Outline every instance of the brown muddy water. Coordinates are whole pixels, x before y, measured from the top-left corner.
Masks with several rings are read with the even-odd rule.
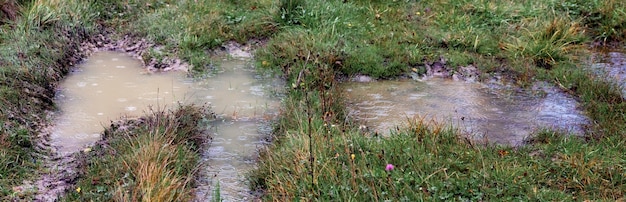
[[[501,144],[520,145],[526,136],[542,127],[553,128],[579,134],[583,132],[588,120],[581,111],[577,109],[576,101],[546,84],[537,84],[533,93],[521,92],[501,87],[489,87],[483,84],[466,82],[454,81],[447,79],[433,78],[422,81],[407,80],[397,81],[385,81],[364,83],[350,82],[343,84],[347,98],[350,116],[364,123],[371,131],[380,133],[387,134],[406,123],[408,119],[416,117],[423,118],[427,121],[433,120],[449,124],[458,128],[476,140]]]
[[[277,96],[284,85],[274,77],[255,72],[249,58],[231,59],[222,59],[213,75],[200,79],[191,79],[181,72],[148,73],[142,66],[141,62],[124,53],[103,51],[96,53],[72,73],[63,81],[57,94],[56,101],[59,107],[51,136],[51,144],[60,154],[65,155],[84,149],[99,139],[104,127],[123,116],[137,117],[143,115],[152,108],[159,109],[175,106],[180,102],[203,104],[209,103],[218,118],[207,126],[214,139],[203,157],[205,166],[200,173],[207,179],[199,179],[206,184],[199,186],[197,196],[199,201],[208,201],[219,181],[221,196],[225,201],[249,200],[252,196],[245,181],[245,173],[254,167],[257,153],[257,147],[265,143],[263,134],[268,134],[270,130],[268,121],[274,118],[280,102]]]
[[[56,102],[59,108],[51,135],[51,143],[60,154],[67,154],[78,151],[93,143],[100,138],[100,134],[110,122],[124,116],[133,117],[144,115],[149,105],[155,108],[165,106],[174,106],[187,93],[188,87],[180,80],[185,76],[179,72],[151,74],[143,70],[141,62],[124,53],[116,52],[98,52],[88,58],[86,62],[69,74],[61,84],[56,96]]]
[[[220,190],[220,200],[225,201],[251,201],[255,195],[250,191],[245,175],[255,167],[258,148],[268,143],[264,138],[272,132],[269,123],[277,115],[280,102],[279,96],[283,91],[284,83],[269,74],[261,74],[255,71],[247,56],[232,60],[223,60],[214,76],[195,82],[193,99],[211,103],[214,110],[218,115],[218,119],[211,124],[212,143],[204,155],[206,167],[201,175],[205,176],[206,186],[198,187],[197,201],[214,201],[213,195],[216,190]]]

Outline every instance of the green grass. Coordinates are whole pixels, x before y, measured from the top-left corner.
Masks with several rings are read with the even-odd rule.
[[[265,200],[292,200],[307,199],[330,200],[494,200],[624,200],[625,180],[624,138],[626,134],[626,105],[616,86],[601,80],[585,69],[586,47],[596,44],[622,44],[626,38],[626,4],[620,0],[598,1],[562,0],[521,1],[457,0],[435,1],[301,1],[297,0],[213,1],[169,1],[135,0],[60,3],[56,1],[36,1],[25,5],[22,19],[2,26],[0,56],[0,121],[6,124],[0,126],[0,166],[0,182],[3,199],[13,193],[10,188],[18,184],[37,168],[32,151],[36,132],[31,128],[41,121],[43,110],[52,108],[52,87],[67,71],[68,55],[77,45],[72,37],[84,38],[98,29],[99,24],[115,29],[118,33],[144,37],[160,46],[147,52],[144,59],[176,56],[190,63],[195,74],[211,70],[210,51],[228,41],[246,42],[252,39],[264,39],[268,43],[256,50],[257,66],[282,70],[292,89],[287,96],[275,131],[276,141],[261,156],[259,168],[251,177],[255,188],[266,189]],[[500,73],[513,82],[523,87],[536,80],[548,80],[578,98],[592,121],[589,134],[579,139],[550,131],[539,131],[529,144],[518,148],[476,145],[458,136],[456,130],[440,125],[426,124],[420,120],[409,120],[410,126],[387,138],[359,132],[345,115],[342,97],[336,81],[344,75],[364,74],[377,78],[395,78],[416,69],[423,69],[425,63],[434,61],[443,56],[451,69],[471,64],[478,67],[485,78]],[[109,172],[111,182],[93,186],[93,177],[84,177],[77,186],[82,190],[70,194],[71,199],[138,199],[148,192],[138,183],[141,175],[122,166],[94,168],[94,177]],[[158,134],[146,130],[127,139],[123,150],[133,153],[131,148],[151,148],[149,142],[142,146],[129,142],[158,139]],[[116,157],[100,156],[107,161],[131,165],[131,157]],[[186,177],[176,182],[188,182],[188,171],[176,171]],[[384,171],[387,164],[396,165],[393,171]],[[163,189],[172,197],[183,196]],[[90,166],[106,166],[99,163]]]
[[[89,6],[77,1],[68,1],[61,4],[59,2],[33,1],[24,6],[19,6],[21,15],[14,21],[10,21],[0,27],[0,124],[0,179],[0,199],[8,200],[14,197],[21,197],[14,192],[13,187],[22,184],[24,180],[32,179],[39,168],[41,160],[37,153],[46,153],[36,146],[39,131],[45,122],[45,110],[53,109],[54,85],[69,70],[70,64],[75,62],[76,50],[81,41],[89,37],[89,34],[97,31],[97,24],[93,24],[94,11]]]
[[[624,150],[624,141],[598,143],[597,147],[575,138],[568,138],[548,131],[540,133],[534,144],[517,148],[502,146],[486,146],[469,144],[465,139],[458,137],[455,130],[438,125],[427,125],[421,120],[410,120],[409,127],[387,137],[369,137],[356,131],[344,131],[340,128],[329,128],[323,125],[321,120],[315,119],[312,124],[313,138],[308,138],[306,121],[297,127],[305,131],[290,130],[286,132],[279,143],[263,154],[256,185],[266,188],[265,201],[291,201],[301,199],[344,201],[375,201],[392,200],[409,201],[432,200],[462,200],[481,201],[541,200],[554,201],[594,199],[616,200],[623,197],[624,183],[626,179],[624,172],[624,159],[619,157]],[[395,168],[391,171],[385,171],[386,164],[392,164]],[[314,160],[312,173],[310,160],[311,150]],[[308,148],[309,140],[313,142],[313,151]]]

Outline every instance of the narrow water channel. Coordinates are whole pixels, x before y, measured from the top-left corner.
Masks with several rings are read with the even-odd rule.
[[[211,104],[218,115],[218,119],[211,124],[211,131],[213,139],[208,151],[204,154],[206,167],[202,174],[206,176],[207,186],[198,187],[197,201],[214,201],[214,192],[219,191],[221,201],[250,201],[254,196],[246,181],[246,174],[253,169],[256,164],[257,152],[259,147],[267,143],[263,138],[271,132],[270,121],[275,117],[280,104],[279,100],[276,95],[280,93],[284,85],[279,80],[269,75],[264,75],[255,71],[248,58],[240,58],[232,60],[223,60],[219,66],[219,70],[215,76],[195,82],[194,96],[196,100],[202,100]]]
[[[249,200],[252,196],[245,179],[245,174],[254,167],[257,154],[257,147],[265,143],[263,134],[267,134],[272,130],[268,123],[275,117],[280,102],[276,95],[280,93],[284,85],[274,77],[256,72],[249,58],[229,59],[221,60],[214,75],[201,79],[191,79],[181,72],[152,73],[146,72],[139,61],[124,53],[103,51],[97,52],[75,70],[61,83],[56,99],[59,108],[52,131],[51,144],[62,155],[79,151],[98,140],[102,131],[112,120],[116,120],[123,116],[138,117],[146,114],[150,107],[162,109],[184,103],[209,104],[218,116],[208,127],[213,140],[208,149],[203,155],[205,167],[201,171],[205,178],[206,185],[200,185],[197,195],[198,201],[210,200],[218,184],[221,197],[224,201],[232,201]]]
[[[364,123],[373,130],[384,134],[406,123],[407,119],[418,117],[423,118],[427,121],[433,120],[450,124],[463,130],[466,134],[470,134],[474,139],[494,143],[502,144],[519,145],[527,135],[542,127],[551,128],[579,134],[583,132],[583,126],[589,121],[577,107],[575,100],[544,84],[537,86],[538,95],[531,94],[503,89],[494,89],[478,83],[459,82],[446,79],[434,78],[423,81],[415,81],[411,80],[370,82],[366,83],[350,82],[342,84],[346,92],[351,117]]]

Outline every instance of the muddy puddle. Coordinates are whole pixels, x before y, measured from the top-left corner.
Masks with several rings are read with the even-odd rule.
[[[144,115],[150,105],[155,109],[167,106],[173,106],[184,97],[188,90],[187,84],[183,83],[184,73],[177,72],[151,74],[144,71],[141,62],[124,53],[103,51],[97,52],[67,76],[60,86],[55,99],[59,108],[51,135],[51,145],[57,148],[59,154],[67,154],[81,150],[87,145],[93,143],[100,138],[99,134],[103,131],[104,127],[109,125],[111,120],[116,120],[123,116],[134,117]]]
[[[254,167],[258,147],[265,142],[262,135],[269,133],[271,128],[268,122],[275,117],[279,104],[278,95],[284,85],[274,76],[256,73],[249,58],[233,59],[220,59],[213,75],[200,79],[191,79],[181,72],[171,72],[149,73],[142,66],[141,62],[124,53],[103,51],[96,53],[87,59],[85,63],[67,76],[60,86],[56,99],[59,109],[56,114],[51,136],[51,144],[62,155],[82,150],[99,139],[104,127],[121,117],[138,117],[146,114],[150,109],[163,109],[176,106],[181,103],[209,104],[219,117],[207,126],[209,133],[213,136],[213,140],[203,157],[206,168],[202,168],[201,173],[207,179],[200,179],[206,183],[198,188],[198,201],[208,201],[219,183],[221,198],[227,201],[249,200],[252,196],[245,181],[245,174]]]
[[[608,50],[604,51],[598,51],[594,53],[595,56],[592,61],[592,69],[601,75],[605,78],[612,82],[616,82],[621,88],[624,97],[626,100],[626,52],[622,51],[614,50]]]
[[[218,119],[213,122],[210,129],[213,139],[209,148],[204,155],[206,168],[202,170],[206,186],[198,187],[197,201],[214,201],[213,193],[219,189],[221,201],[251,201],[255,195],[250,191],[245,175],[255,167],[258,148],[268,143],[264,138],[271,133],[271,127],[269,123],[277,114],[280,103],[278,96],[282,91],[284,84],[273,76],[261,74],[255,71],[251,65],[250,60],[246,58],[223,60],[214,76],[195,82],[192,96],[196,100],[209,103],[213,106],[213,110],[218,114]]]
[[[483,84],[454,81],[446,79],[433,78],[423,81],[406,80],[398,81],[385,81],[364,83],[348,82],[343,84],[347,98],[350,116],[364,123],[371,131],[386,134],[407,122],[407,118],[421,117],[427,120],[433,120],[450,124],[459,128],[476,140],[501,144],[520,145],[526,136],[542,127],[548,127],[566,131],[577,134],[582,134],[584,125],[589,121],[577,107],[576,101],[546,84],[537,84],[533,93],[490,87]]]

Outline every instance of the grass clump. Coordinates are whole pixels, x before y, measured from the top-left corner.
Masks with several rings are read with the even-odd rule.
[[[567,13],[570,15],[575,16],[583,20],[584,24],[588,26],[594,39],[604,43],[609,42],[623,42],[626,38],[625,23],[626,25],[626,2],[616,0],[600,1],[592,1],[570,0],[566,1],[554,1],[554,7],[559,11]]]
[[[519,55],[533,59],[536,66],[544,68],[551,68],[558,63],[571,59],[572,55],[581,50],[581,46],[586,40],[583,30],[578,23],[567,20],[563,18],[555,18],[554,20],[544,25],[540,25],[540,30],[521,36],[520,38],[516,38],[512,44],[508,44],[507,50],[514,52],[515,55]]]
[[[74,189],[63,199],[68,201],[190,201],[194,195],[193,190],[195,175],[199,161],[201,150],[209,137],[203,134],[204,126],[204,119],[209,118],[205,108],[190,106],[181,106],[177,110],[166,112],[154,112],[143,118],[127,121],[120,124],[112,124],[104,133],[103,140],[98,143],[89,151],[81,153],[79,157],[82,161],[81,171],[83,174],[76,184]]]

